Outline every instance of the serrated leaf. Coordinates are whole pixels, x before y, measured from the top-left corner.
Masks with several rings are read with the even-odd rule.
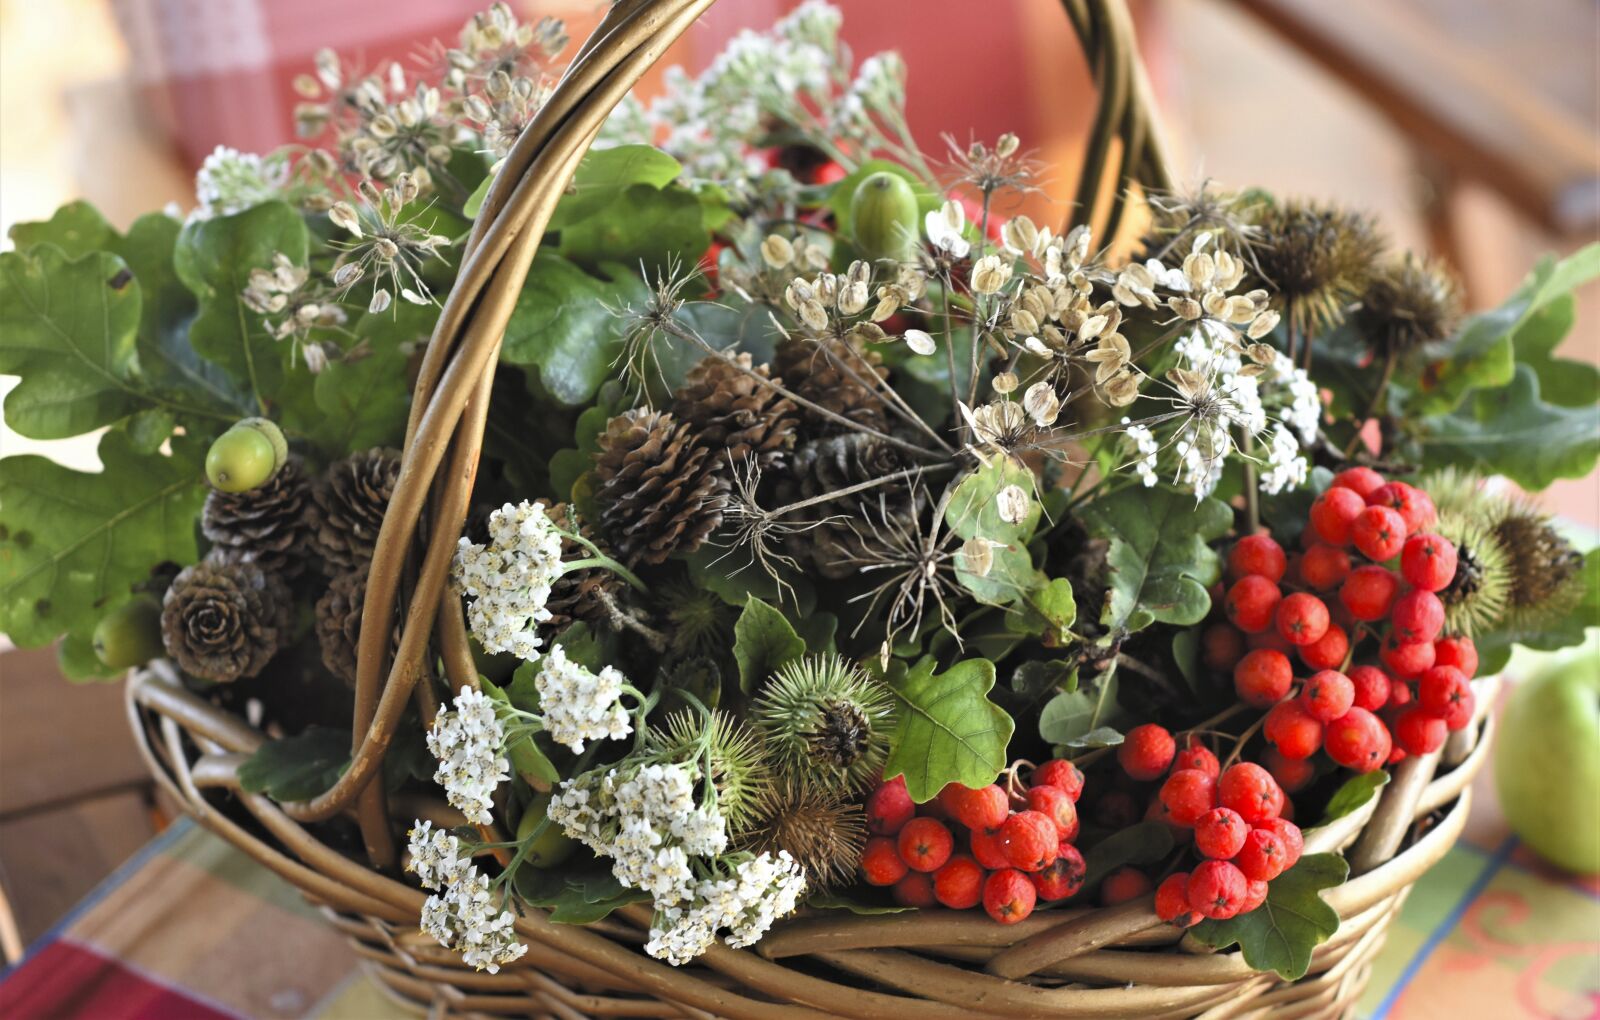
[[[1344,859],[1331,853],[1303,856],[1295,866],[1270,882],[1267,901],[1254,911],[1226,920],[1204,920],[1189,931],[1200,942],[1219,950],[1238,943],[1246,962],[1257,971],[1274,971],[1285,980],[1299,980],[1308,970],[1313,950],[1339,930],[1339,915],[1319,895],[1320,890],[1343,884],[1349,871]]]
[[[955,561],[956,579],[980,601],[994,606],[1009,606],[1043,584],[1044,578],[1035,568],[1027,546],[1039,521],[1041,509],[1037,500],[1033,498],[1034,478],[1028,469],[1005,458],[996,458],[966,476],[957,486],[945,510],[945,521],[953,533],[962,540],[981,539],[991,544],[992,564],[986,574],[978,575],[965,569],[965,558],[958,555]],[[1028,511],[1020,522],[1009,522],[1000,517],[998,494],[1010,485],[1017,485],[1030,495]]]
[[[349,763],[351,739],[350,732],[312,725],[300,735],[266,742],[237,769],[241,787],[249,792],[265,794],[277,802],[312,799],[332,787]]]
[[[648,291],[636,272],[614,262],[604,265],[609,279],[594,277],[558,254],[541,250],[535,258],[506,330],[500,357],[505,363],[536,367],[541,383],[557,401],[572,407],[589,402],[610,373],[620,350],[623,321],[614,310],[641,303]]]
[[[174,441],[172,456],[138,455],[126,433],[114,429],[104,434],[98,449],[104,469],[98,473],[74,471],[40,456],[26,455],[0,459],[0,629],[21,647],[40,646],[67,632],[87,640],[102,614],[130,597],[130,585],[148,578],[151,567],[165,561],[192,563],[198,556],[195,524],[206,494],[201,451],[195,442]]]
[[[900,676],[887,679],[896,700],[896,724],[884,770],[885,780],[903,774],[909,794],[916,803],[925,803],[949,782],[959,782],[974,789],[992,783],[1006,764],[1006,750],[1015,725],[1009,715],[986,697],[995,684],[995,664],[985,659],[969,659],[955,664],[943,674],[935,674],[935,660],[927,656]]]
[[[1349,815],[1371,801],[1388,782],[1390,777],[1388,772],[1380,768],[1367,773],[1355,775],[1342,784],[1329,800],[1319,826],[1325,825]]]
[[[1192,494],[1165,487],[1125,489],[1089,503],[1081,514],[1091,536],[1107,539],[1108,591],[1100,622],[1111,631],[1137,631],[1156,622],[1187,626],[1200,622],[1211,606],[1206,588],[1220,577],[1219,557],[1209,546],[1232,526],[1232,510],[1222,501],[1208,497],[1196,500]]]
[[[1538,379],[1532,367],[1518,364],[1512,383],[1502,388],[1475,391],[1454,413],[1420,420],[1416,440],[1422,450],[1425,466],[1432,468],[1452,465],[1491,474],[1502,474],[1531,491],[1542,490],[1560,478],[1581,478],[1592,470],[1600,453],[1600,410],[1595,407],[1562,407],[1542,401]]]
[[[1083,888],[1091,889],[1104,877],[1120,867],[1152,864],[1165,858],[1173,847],[1172,829],[1165,823],[1153,819],[1124,828],[1095,844],[1084,853],[1085,877]]]
[[[755,596],[749,595],[734,628],[735,637],[733,655],[738,665],[741,691],[751,693],[776,670],[788,662],[805,654],[807,646],[784,615],[778,610]]]

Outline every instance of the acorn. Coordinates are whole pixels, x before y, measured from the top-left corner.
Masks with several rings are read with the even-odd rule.
[[[254,417],[241,420],[216,439],[208,450],[205,463],[207,477],[213,487],[227,493],[239,493],[254,489],[270,481],[288,459],[287,441],[276,424],[265,418]]]
[[[885,758],[894,709],[893,697],[886,685],[868,675],[857,665],[837,655],[804,657],[785,664],[767,683],[753,705],[753,717],[759,731],[788,778],[825,793],[846,793],[861,790],[878,776]]]
[[[98,658],[109,669],[123,670],[142,665],[163,654],[160,600],[153,595],[140,595],[114,609],[99,621],[93,633],[92,644]]]
[[[905,262],[912,258],[918,238],[918,208],[917,197],[909,182],[897,173],[879,170],[862,180],[852,196],[850,212],[851,230],[856,246],[869,258]]]

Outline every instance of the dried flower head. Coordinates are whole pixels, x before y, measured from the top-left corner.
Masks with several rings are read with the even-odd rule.
[[[1404,355],[1446,338],[1454,331],[1461,317],[1461,300],[1459,287],[1454,277],[1442,263],[1422,260],[1409,253],[1402,258],[1384,265],[1373,274],[1361,296],[1357,320],[1365,340],[1380,354]]]
[[[1257,224],[1261,231],[1261,244],[1254,250],[1255,264],[1267,285],[1273,289],[1293,327],[1301,333],[1320,332],[1342,322],[1350,305],[1361,297],[1384,251],[1385,243],[1369,216],[1298,199],[1263,207]]]
[[[356,202],[337,202],[328,213],[334,225],[354,237],[329,242],[341,252],[331,274],[337,297],[347,295],[364,280],[369,280],[372,288],[367,311],[377,313],[387,309],[396,294],[411,304],[433,304],[433,294],[421,274],[428,259],[444,259],[439,250],[451,243],[448,237],[428,232],[406,209],[418,198],[420,188],[413,175],[401,173],[390,186],[381,190],[369,181],[361,182]]]

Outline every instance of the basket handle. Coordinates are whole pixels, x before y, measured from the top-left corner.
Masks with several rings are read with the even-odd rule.
[[[358,645],[351,763],[332,788],[312,800],[286,805],[303,821],[325,820],[353,808],[374,866],[391,868],[397,859],[380,783],[372,783],[407,705],[415,699],[427,721],[437,707],[428,684],[421,684],[431,634],[452,688],[478,685],[461,608],[448,586],[448,566],[463,526],[481,447],[494,369],[503,333],[552,213],[609,111],[714,0],[615,0],[551,94],[511,149],[490,187],[464,249],[461,271],[441,310],[415,385],[402,463],[371,562]],[[1061,0],[1097,79],[1099,98],[1073,221],[1090,222],[1112,162],[1112,141],[1119,140],[1106,227],[1116,228],[1129,182],[1166,187],[1170,178],[1124,0]],[[389,641],[397,608],[405,612],[399,645],[389,663]]]

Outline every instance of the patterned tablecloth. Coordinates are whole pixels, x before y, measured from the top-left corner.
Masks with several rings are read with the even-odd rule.
[[[351,950],[290,887],[217,838],[185,821],[147,846],[35,945],[29,955],[0,982],[0,1016],[10,1020],[201,1020],[242,1017],[359,1020],[395,1016],[398,1008],[361,975]],[[1360,1012],[1365,1018],[1462,1020],[1527,1018],[1600,1019],[1600,884],[1567,881],[1543,868],[1496,824],[1479,824],[1420,882],[1391,931]]]

